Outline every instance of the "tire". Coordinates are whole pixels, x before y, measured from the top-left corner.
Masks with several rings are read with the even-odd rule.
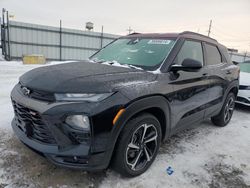
[[[214,125],[221,127],[223,127],[227,125],[230,121],[232,117],[235,105],[235,98],[236,98],[234,93],[229,93],[227,97],[219,114],[211,118],[211,122],[212,121]]]
[[[120,134],[117,142],[116,149],[112,163],[113,169],[122,175],[128,177],[132,177],[137,176],[143,173],[150,167],[154,160],[158,152],[162,137],[161,128],[160,124],[156,117],[148,113],[144,113],[130,120],[126,123],[124,128]]]

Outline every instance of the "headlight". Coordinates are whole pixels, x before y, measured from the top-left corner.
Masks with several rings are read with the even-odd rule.
[[[98,102],[103,100],[112,95],[113,93],[94,94],[88,94],[72,93],[68,93],[62,94],[62,93],[60,94],[55,94],[55,97],[57,101],[83,101],[94,102]]]
[[[68,116],[65,121],[67,124],[73,128],[81,130],[85,130],[89,131],[90,129],[89,118],[87,116],[83,115],[70,115],[72,116]]]

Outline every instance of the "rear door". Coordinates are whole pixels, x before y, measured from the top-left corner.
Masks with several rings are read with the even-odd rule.
[[[206,106],[208,102],[208,93],[209,83],[207,78],[209,71],[204,63],[204,50],[201,42],[192,40],[185,40],[180,50],[174,60],[173,64],[182,64],[183,60],[187,58],[193,59],[201,62],[204,66],[200,69],[195,71],[178,71],[177,73],[173,73],[171,83],[173,86],[174,92],[174,96],[172,99],[171,109],[172,115],[173,125],[175,125],[174,130],[177,131],[195,123],[196,122],[203,120]]]

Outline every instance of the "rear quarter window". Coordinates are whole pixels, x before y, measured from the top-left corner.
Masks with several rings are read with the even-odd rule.
[[[227,48],[223,46],[223,47],[220,48],[220,49],[223,54],[223,56],[224,56],[227,63],[232,62],[228,52]]]
[[[217,47],[213,45],[207,44],[205,44],[206,52],[207,60],[207,64],[210,65],[214,65],[218,64],[222,62],[222,57]]]

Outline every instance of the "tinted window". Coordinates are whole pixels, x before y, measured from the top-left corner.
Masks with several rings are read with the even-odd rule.
[[[189,59],[193,59],[199,61],[203,64],[203,56],[202,47],[200,42],[190,41],[185,41],[182,47],[174,61],[174,64],[182,64],[183,60],[189,58]]]
[[[221,47],[220,50],[222,50],[222,54],[223,54],[227,62],[231,62],[231,59],[229,55],[228,51],[226,47]]]
[[[217,47],[212,45],[206,44],[205,47],[206,45],[207,59],[207,64],[210,65],[218,64],[222,62],[221,59],[222,61],[221,54],[219,52]]]

